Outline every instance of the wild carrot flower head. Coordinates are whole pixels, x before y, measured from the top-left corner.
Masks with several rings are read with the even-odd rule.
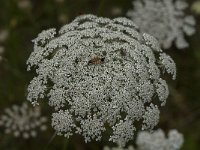
[[[190,15],[186,15],[184,11],[188,6],[188,5],[185,1],[181,0],[135,0],[137,1],[133,1],[133,3],[134,9],[127,12],[127,16],[128,16],[138,25],[139,25],[142,32],[145,32],[150,34],[157,38],[164,49],[169,49],[172,45],[174,41],[176,46],[176,47],[180,49],[185,48],[189,46],[187,42],[184,37],[184,34],[191,36],[195,31],[194,24],[195,26],[195,21],[194,17]]]
[[[136,142],[138,149],[139,150],[179,150],[181,147],[183,143],[184,139],[183,140],[183,135],[176,130],[174,129],[169,131],[168,136],[169,137],[166,137],[164,132],[162,132],[164,131],[160,129],[152,133],[150,133],[145,131],[139,132]]]
[[[99,17],[92,15],[82,15],[70,23],[64,26],[58,31],[54,28],[41,32],[36,39],[33,40],[34,46],[34,50],[31,54],[27,62],[28,70],[35,69],[37,75],[33,79],[30,83],[28,89],[28,100],[33,104],[37,104],[39,99],[47,99],[50,106],[56,109],[52,116],[52,125],[59,135],[63,135],[67,137],[76,133],[83,135],[86,142],[93,140],[100,140],[104,131],[106,130],[105,126],[112,128],[112,133],[109,140],[116,143],[121,146],[124,146],[126,142],[132,139],[134,135],[134,131],[140,129],[152,129],[158,123],[159,117],[159,105],[164,106],[169,93],[167,84],[163,77],[164,71],[170,74],[174,80],[176,76],[176,66],[172,59],[160,49],[159,44],[155,38],[145,33],[139,32],[139,28],[130,20],[123,18],[110,19]],[[140,123],[140,127],[135,127],[136,122]]]
[[[14,105],[10,108],[6,108],[4,114],[0,116],[0,126],[4,127],[5,129],[5,133],[8,134],[12,134],[16,137],[22,137],[26,139],[30,138],[31,137],[36,137],[39,130],[40,131],[46,130],[47,126],[44,124],[47,122],[47,118],[42,116],[41,117],[41,112],[39,106],[32,109],[33,108],[29,107],[27,103],[23,103],[22,106]]]
[[[157,130],[153,132],[143,131],[141,131],[139,132],[136,140],[136,147],[134,147],[131,145],[128,146],[128,148],[124,148],[116,147],[110,148],[107,146],[105,146],[103,150],[179,150],[181,147],[183,143],[184,139],[183,140],[183,135],[176,130],[174,129],[169,131],[168,136],[169,137],[166,137],[164,131],[160,129]]]

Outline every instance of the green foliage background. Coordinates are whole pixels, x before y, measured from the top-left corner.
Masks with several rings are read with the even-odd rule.
[[[19,8],[18,3],[24,0],[0,0],[0,30],[5,29],[9,31],[9,37],[5,42],[1,44],[5,47],[5,51],[3,55],[4,59],[0,64],[0,114],[3,113],[4,108],[9,107],[14,104],[20,104],[25,101],[27,92],[26,89],[34,73],[26,71],[26,61],[34,47],[30,41],[38,35],[42,30],[54,27],[58,28],[74,19],[77,16],[81,14],[91,13],[100,16],[111,17],[124,16],[129,8],[132,8],[132,0],[66,0],[62,3],[59,3],[54,0],[30,0],[30,7],[26,8]],[[167,105],[162,109],[159,127],[166,131],[175,128],[184,134],[185,142],[182,150],[200,150],[200,14],[194,12],[197,22],[197,31],[195,35],[186,39],[190,42],[190,47],[183,50],[179,50],[174,47],[167,51],[176,62],[178,71],[177,78],[175,82],[170,83],[170,90],[171,94],[167,101]],[[63,137],[55,136],[49,121],[49,127],[48,131],[41,133],[35,138],[27,140],[20,138],[15,138],[11,135],[5,135],[2,129],[0,129],[0,150],[74,150],[101,150],[104,145],[114,146],[104,140],[100,142],[93,142],[85,145],[82,138],[78,136],[74,136],[68,140]],[[45,103],[45,100],[42,109],[44,114],[48,116],[50,121],[51,111]],[[120,8],[122,12],[119,16],[112,13],[113,8]],[[188,0],[188,4],[192,5],[195,0]],[[130,144],[135,143],[132,140]]]

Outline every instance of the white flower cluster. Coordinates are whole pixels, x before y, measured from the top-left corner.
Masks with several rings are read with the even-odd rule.
[[[93,15],[82,15],[70,23],[62,27],[57,33],[55,29],[45,30],[39,34],[37,38],[33,40],[34,44],[34,50],[31,54],[27,62],[29,71],[33,66],[36,70],[37,75],[30,83],[28,89],[28,95],[27,99],[34,105],[38,104],[39,99],[47,98],[50,106],[54,107],[56,112],[52,116],[52,125],[59,135],[63,135],[68,137],[74,133],[80,134],[84,136],[86,142],[93,140],[100,140],[104,131],[106,130],[105,126],[111,127],[113,132],[109,140],[123,146],[134,137],[134,130],[137,130],[134,125],[136,122],[141,123],[141,128],[146,129],[152,129],[158,123],[159,117],[159,105],[164,105],[169,93],[167,83],[161,77],[163,69],[175,79],[176,73],[176,67],[174,62],[169,56],[162,52],[156,39],[150,35],[140,33],[138,28],[131,20],[124,18],[117,18],[112,20],[107,18],[97,17]]]
[[[140,132],[138,135],[136,143],[138,148],[138,150],[179,150],[181,147],[183,143],[184,139],[183,140],[183,135],[176,130],[170,130],[168,134],[168,139],[166,136],[165,138],[165,133],[160,129],[156,131],[152,133],[151,133],[144,131]]]
[[[191,36],[195,31],[194,24],[195,26],[195,21],[194,17],[190,15],[186,16],[187,15],[183,12],[188,6],[188,5],[185,1],[181,0],[135,0],[137,1],[133,1],[133,3],[134,9],[127,12],[127,16],[128,16],[138,25],[139,25],[142,32],[145,32],[150,34],[157,38],[164,49],[167,49],[171,47],[174,41],[177,48],[181,49],[185,48],[189,46],[187,42],[184,37],[184,34]]]
[[[138,136],[136,140],[137,149],[132,146],[130,146],[126,149],[120,148],[118,147],[114,148],[110,148],[107,146],[105,146],[103,150],[179,150],[184,142],[183,135],[176,130],[170,130],[168,134],[168,138],[166,137],[165,136],[164,132],[160,129],[152,133],[146,131],[142,131],[138,133]]]
[[[31,137],[36,137],[37,135],[38,130],[39,130],[43,131],[47,129],[47,126],[44,124],[47,122],[47,118],[41,116],[41,112],[39,107],[36,107],[33,109],[30,108],[27,103],[23,103],[22,106],[13,105],[12,108],[9,108],[5,109],[5,114],[0,116],[0,126],[4,128],[5,128],[5,133],[7,134],[11,134],[11,133],[16,137],[22,137],[26,139],[30,138]]]

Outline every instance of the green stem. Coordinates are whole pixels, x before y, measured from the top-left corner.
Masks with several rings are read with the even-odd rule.
[[[53,140],[57,134],[57,132],[55,132],[52,136],[51,138],[45,147],[44,150],[49,150],[47,149],[50,144]]]
[[[68,143],[68,139],[64,139],[63,148],[63,150],[67,150]]]

